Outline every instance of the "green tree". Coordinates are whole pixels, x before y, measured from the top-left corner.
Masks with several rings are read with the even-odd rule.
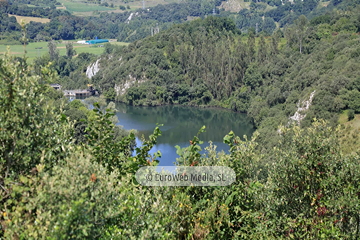
[[[255,89],[259,87],[262,83],[262,77],[259,71],[258,66],[256,63],[251,63],[253,64],[250,64],[245,73],[244,78],[243,80],[246,85],[251,87],[251,89]]]
[[[309,28],[308,19],[303,15],[302,14],[299,18],[294,21],[294,33],[296,38],[298,42],[300,54],[301,53],[303,52],[303,47],[304,41],[307,35],[308,35],[308,30]]]
[[[350,110],[349,109],[347,113],[348,119],[348,121],[352,121],[350,120],[354,119],[355,115],[355,111],[351,109]]]
[[[257,59],[257,60],[259,63],[263,63],[266,60],[267,56],[267,47],[264,36],[262,35],[261,34],[258,48]]]
[[[114,171],[107,175],[105,167],[92,161],[90,152],[77,152],[65,159],[63,163],[56,166],[50,171],[45,171],[44,165],[40,164],[36,165],[37,172],[21,176],[19,183],[19,187],[13,189],[13,194],[17,194],[22,196],[21,200],[13,199],[13,205],[9,201],[4,205],[4,211],[8,213],[6,219],[11,219],[11,221],[6,221],[6,231],[4,236],[8,239],[42,239],[46,238],[55,239],[99,239],[114,222],[121,213],[119,206],[123,204],[131,190],[130,185],[119,184],[118,179],[119,173]]]
[[[360,208],[354,203],[358,201],[358,197],[354,193],[358,191],[359,187],[352,176],[356,175],[360,168],[355,166],[358,157],[346,157],[341,155],[338,142],[339,129],[333,129],[325,121],[315,120],[309,128],[302,129],[299,127],[279,128],[281,139],[274,151],[276,160],[269,165],[269,186],[271,186],[271,196],[266,208],[273,212],[273,218],[277,220],[277,231],[285,236],[291,236],[295,238],[304,237],[313,239],[338,237],[342,238],[346,237],[355,238],[359,237],[359,216],[355,213]]]
[[[278,44],[278,39],[276,35],[274,33],[273,36],[271,38],[270,49],[271,55],[277,55],[279,53]]]
[[[56,43],[54,41],[50,41],[48,44],[48,48],[51,62],[52,61],[57,61],[59,58],[59,51],[57,50]]]
[[[26,194],[27,187],[23,187],[22,180],[24,176],[38,171],[38,165],[42,164],[46,170],[51,169],[54,165],[61,164],[67,156],[71,155],[74,152],[72,134],[73,130],[73,124],[67,121],[66,117],[62,113],[61,103],[55,108],[54,99],[49,98],[54,90],[47,84],[55,79],[56,75],[46,67],[41,68],[41,75],[34,74],[34,70],[31,66],[27,66],[24,61],[18,61],[6,55],[5,59],[0,59],[0,162],[0,205],[5,207],[7,212],[19,207],[23,194]],[[20,211],[18,215],[24,215],[24,212]]]
[[[46,156],[48,161],[49,167],[67,154],[63,149],[68,145],[70,140],[69,136],[70,132],[69,126],[64,121],[64,117],[60,114],[62,109],[55,109],[52,105],[46,104],[49,101],[45,94],[50,87],[46,83],[53,80],[55,75],[46,67],[42,68],[42,75],[31,75],[32,69],[28,66],[21,65],[13,59],[8,57],[0,61],[1,91],[1,110],[0,120],[1,136],[0,153],[2,178],[23,173],[30,170]],[[55,151],[58,154],[54,155]]]
[[[75,54],[76,56],[76,51],[74,50],[73,45],[71,42],[68,42],[66,45],[66,55],[70,60]]]
[[[253,29],[249,29],[248,39],[247,44],[247,53],[249,61],[250,62],[252,62],[255,58],[255,30]]]

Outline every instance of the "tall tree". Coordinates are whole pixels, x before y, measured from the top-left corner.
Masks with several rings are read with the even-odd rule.
[[[257,60],[259,63],[263,63],[266,59],[267,55],[267,47],[264,36],[262,35],[261,35],[259,43],[258,51],[257,56]]]
[[[308,32],[309,27],[308,20],[304,15],[301,15],[298,19],[294,21],[295,26],[294,33],[299,45],[300,53],[304,52],[303,51],[303,42],[305,39]]]
[[[247,44],[248,50],[248,56],[249,62],[252,62],[254,60],[255,54],[255,30],[252,28],[250,28],[249,31]]]
[[[274,33],[272,37],[271,36],[270,52],[273,55],[275,55],[279,53],[278,44],[278,39]]]
[[[73,47],[73,44],[69,42],[69,43],[66,44],[66,55],[70,60],[75,54],[76,56],[76,52]]]
[[[59,56],[59,51],[57,50],[56,43],[54,41],[50,41],[48,44],[48,46],[50,58],[52,61],[57,60],[58,60]]]

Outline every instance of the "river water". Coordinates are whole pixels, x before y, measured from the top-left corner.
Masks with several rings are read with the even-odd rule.
[[[169,106],[145,107],[131,106],[121,103],[116,103],[117,115],[119,122],[118,124],[123,126],[126,130],[135,129],[146,138],[152,133],[157,124],[164,124],[160,129],[163,133],[157,140],[157,145],[149,152],[154,154],[158,149],[162,153],[162,157],[158,159],[161,166],[172,166],[178,157],[175,146],[185,147],[189,146],[189,140],[192,140],[202,126],[206,125],[206,132],[200,134],[199,138],[205,143],[200,146],[203,148],[209,145],[208,141],[212,141],[219,151],[223,150],[228,153],[229,147],[223,141],[223,137],[232,130],[237,135],[241,137],[244,135],[251,136],[254,131],[254,129],[249,118],[246,114],[236,113],[228,110],[215,108],[199,108],[173,105]],[[137,136],[136,143],[140,146],[141,142]]]

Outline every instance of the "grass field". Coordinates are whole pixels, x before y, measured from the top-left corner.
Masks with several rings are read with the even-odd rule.
[[[71,12],[91,12],[96,10],[100,11],[104,11],[115,10],[115,8],[113,9],[102,6],[98,5],[100,4],[83,3],[85,2],[76,1],[62,0],[58,0],[58,2],[62,3],[62,4],[66,9],[67,10]]]
[[[163,5],[171,3],[179,3],[183,1],[181,0],[145,0],[145,7],[153,7],[159,4],[163,4]],[[142,0],[138,1],[130,2],[125,4],[120,0],[114,0],[114,5],[115,5],[119,8],[118,6],[122,5],[125,6],[130,6],[131,10],[135,10],[141,8],[142,8]]]
[[[21,16],[9,14],[7,15],[11,16],[15,16],[18,23],[21,23],[21,20],[23,20],[26,22],[24,23],[29,23],[31,21],[45,23],[50,22],[50,19],[46,18],[32,17]]]
[[[113,0],[108,2],[110,6],[110,4],[114,4],[114,8],[107,7],[101,6],[97,4],[87,3],[83,0],[58,0],[58,2],[62,3],[62,7],[58,7],[58,9],[65,9],[71,12],[75,15],[80,16],[90,16],[94,14],[94,11],[105,12],[125,12],[119,9],[120,5],[124,6],[128,6],[131,8],[124,11],[133,11],[142,8],[142,0],[138,0],[133,2],[125,3],[121,0]],[[181,2],[184,0],[145,0],[145,7],[151,7],[155,6],[159,4],[166,4],[176,2]]]
[[[29,43],[26,47],[27,54],[26,55],[28,59],[29,62],[32,62],[35,58],[43,55],[47,53],[48,53],[48,51],[47,42],[38,42],[34,43]],[[98,45],[91,45],[77,44],[76,41],[71,41],[69,42],[73,42],[74,50],[75,48],[77,54],[84,52],[92,53],[98,55],[103,53],[104,49],[103,47],[98,47]],[[10,53],[11,55],[20,56],[20,57],[24,55],[24,49],[23,45],[11,45],[10,48]],[[66,54],[66,45],[67,41],[63,41],[62,43],[58,43],[57,46],[61,56]],[[7,50],[7,46],[5,45],[0,45],[0,55],[3,55]],[[129,43],[117,42],[111,42],[111,44],[120,45],[126,45]]]
[[[340,137],[340,145],[344,153],[351,153],[355,151],[359,151],[360,137],[359,130],[360,132],[360,114],[356,114],[354,119],[348,122],[347,111],[346,109],[339,117],[339,122],[342,126],[342,134]]]

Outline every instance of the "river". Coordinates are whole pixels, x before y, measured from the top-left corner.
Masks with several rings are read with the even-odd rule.
[[[162,157],[158,159],[161,166],[168,166],[173,165],[177,157],[175,145],[182,147],[189,146],[189,140],[192,140],[202,126],[206,125],[206,132],[200,134],[199,138],[205,143],[200,146],[203,148],[209,145],[208,141],[212,141],[219,151],[223,150],[228,152],[229,148],[223,141],[223,137],[232,130],[237,135],[242,137],[244,135],[251,136],[254,131],[254,129],[249,118],[246,114],[236,113],[228,110],[215,108],[201,108],[173,105],[167,106],[147,107],[131,106],[121,103],[116,103],[116,109],[118,110],[116,114],[119,120],[118,124],[123,126],[125,130],[135,129],[146,138],[152,133],[157,124],[164,124],[160,129],[163,133],[157,140],[157,145],[149,152],[154,154],[158,149],[162,153]],[[136,140],[138,145],[142,143],[138,137]]]

